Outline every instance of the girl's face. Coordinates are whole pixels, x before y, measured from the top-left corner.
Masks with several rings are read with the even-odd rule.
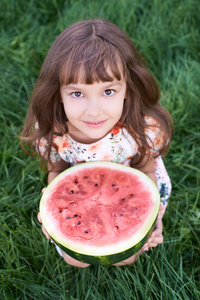
[[[81,83],[65,85],[61,86],[61,96],[65,112],[68,119],[68,124],[69,135],[78,142],[83,143],[93,143],[104,137],[113,127],[119,120],[122,114],[126,89],[126,81],[122,78],[119,82],[116,78],[111,82],[96,82],[92,84],[85,84]]]

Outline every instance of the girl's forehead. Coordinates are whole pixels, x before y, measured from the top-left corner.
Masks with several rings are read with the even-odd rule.
[[[117,78],[116,77],[110,66],[108,65],[105,69],[104,77],[105,76],[107,75],[109,80],[105,80],[105,82],[108,82],[113,81]],[[85,83],[85,80],[87,76],[87,70],[85,70],[82,66],[79,71],[79,72],[78,76],[79,74],[78,82],[81,83]],[[97,73],[94,77],[94,82],[99,82],[103,81],[102,78],[101,74],[100,73],[98,77],[98,71]],[[121,69],[121,77],[123,77],[123,73]]]
[[[98,66],[95,66],[87,65],[87,63],[78,64],[71,67],[73,68],[69,68],[68,63],[62,70],[60,78],[60,83],[61,85],[65,85],[73,83],[80,84],[91,84],[101,82],[111,82],[115,80],[121,81],[124,77],[125,79],[124,69],[121,62],[117,62],[116,61],[114,65],[108,63],[106,64],[102,62],[102,64]]]

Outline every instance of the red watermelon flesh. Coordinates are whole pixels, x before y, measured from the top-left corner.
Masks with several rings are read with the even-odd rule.
[[[105,255],[111,254],[115,246],[120,249],[129,241],[135,240],[134,236],[140,235],[140,230],[144,231],[147,222],[149,224],[149,216],[153,216],[150,221],[150,228],[155,221],[159,208],[159,194],[155,185],[148,177],[139,171],[118,164],[101,162],[103,163],[88,163],[73,167],[67,170],[53,185],[52,182],[43,195],[40,206],[42,220],[46,229],[53,238],[59,244],[69,247],[73,251],[87,252],[91,255],[102,255],[101,250],[105,249]]]

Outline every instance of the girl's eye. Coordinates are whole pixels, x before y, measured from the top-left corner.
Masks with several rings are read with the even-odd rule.
[[[83,96],[84,95],[80,92],[75,92],[71,93],[72,96],[76,98],[79,98]]]
[[[109,96],[111,96],[116,92],[112,89],[108,89],[104,91],[104,95]]]

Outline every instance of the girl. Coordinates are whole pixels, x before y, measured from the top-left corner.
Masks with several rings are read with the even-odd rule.
[[[154,79],[148,71],[143,61],[129,38],[122,30],[112,23],[99,19],[77,22],[65,29],[55,41],[47,54],[34,90],[22,135],[22,139],[36,148],[41,157],[47,161],[48,171],[48,184],[52,181],[59,173],[77,163],[89,161],[111,161],[127,165],[138,169],[145,173],[157,184],[162,199],[160,211],[155,230],[143,248],[135,255],[116,265],[132,264],[142,251],[151,247],[155,247],[163,241],[162,232],[162,219],[171,191],[171,186],[169,178],[161,157],[167,153],[172,131],[172,119],[169,113],[158,104],[159,96],[159,89]],[[87,267],[88,265],[75,260],[56,247],[58,251],[68,264],[81,267]],[[47,238],[50,237],[42,226],[43,231]]]

